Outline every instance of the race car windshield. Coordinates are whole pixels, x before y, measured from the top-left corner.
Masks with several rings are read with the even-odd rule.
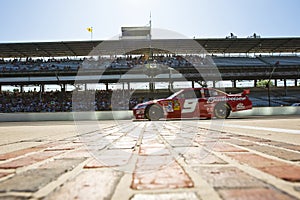
[[[182,93],[183,90],[181,90],[177,92],[168,97],[167,99],[172,99],[181,93]]]

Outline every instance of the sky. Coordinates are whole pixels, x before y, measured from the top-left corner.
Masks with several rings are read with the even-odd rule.
[[[0,5],[1,9],[0,16],[0,43],[17,42],[62,41],[75,41],[90,40],[91,36],[86,27],[93,27],[93,40],[106,40],[121,34],[121,26],[146,26],[149,22],[151,12],[152,27],[162,29],[170,30],[183,35],[189,38],[224,38],[232,33],[238,37],[242,38],[250,36],[254,33],[263,37],[300,37],[300,17],[299,12],[300,4],[300,0],[189,0],[47,0],[0,0]]]

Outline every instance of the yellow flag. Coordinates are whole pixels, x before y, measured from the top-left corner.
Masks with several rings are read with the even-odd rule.
[[[92,27],[88,27],[87,30],[89,32],[93,32],[93,28]]]

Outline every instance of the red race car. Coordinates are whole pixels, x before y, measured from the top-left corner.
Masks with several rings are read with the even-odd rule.
[[[214,117],[222,119],[228,118],[230,112],[234,112],[243,110],[252,109],[252,103],[247,96],[250,92],[249,90],[245,90],[241,93],[237,94],[228,94],[220,90],[212,88],[187,88],[189,89],[184,89],[177,92],[165,99],[154,100],[143,103],[136,105],[133,109],[133,113],[136,119],[158,120],[162,118],[168,119],[185,118],[210,118]]]

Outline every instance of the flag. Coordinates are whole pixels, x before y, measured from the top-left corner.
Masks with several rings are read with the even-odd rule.
[[[89,32],[93,32],[93,28],[92,27],[88,27],[87,30]]]

